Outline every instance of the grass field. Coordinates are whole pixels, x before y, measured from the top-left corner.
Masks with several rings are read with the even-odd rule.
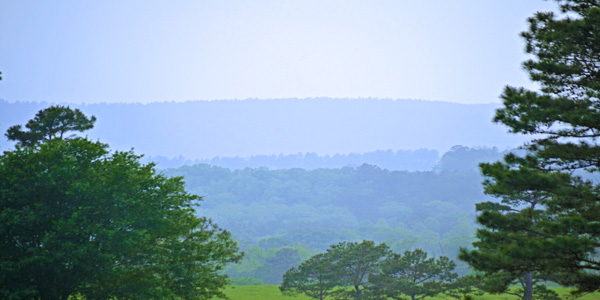
[[[226,289],[226,293],[230,300],[307,300],[312,299],[303,295],[298,295],[294,297],[284,296],[279,291],[278,286],[270,285],[260,285],[258,286],[230,286]],[[485,295],[480,297],[474,297],[474,299],[481,300],[518,300],[518,297],[507,295]],[[595,293],[584,296],[577,299],[584,300],[600,300],[600,293]],[[565,297],[562,298],[567,300],[568,290],[563,288],[558,288],[557,291]],[[440,296],[435,298],[425,298],[431,300],[454,299],[448,297],[444,298]]]

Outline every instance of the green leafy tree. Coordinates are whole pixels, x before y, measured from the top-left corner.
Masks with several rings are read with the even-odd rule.
[[[291,268],[284,274],[282,283],[279,288],[284,295],[293,295],[302,293],[312,298],[322,300],[334,293],[334,289],[340,285],[339,275],[336,272],[331,257],[326,253],[322,253],[313,256],[297,267]]]
[[[374,285],[374,289],[380,294],[393,299],[402,299],[406,296],[413,300],[423,299],[427,297],[432,297],[454,288],[453,283],[457,280],[458,276],[454,271],[456,264],[445,256],[441,256],[436,259],[427,257],[427,253],[419,249],[412,251],[405,251],[403,255],[393,253],[383,262],[380,273],[371,275],[368,280]]]
[[[0,156],[0,299],[66,299],[78,294],[87,299],[210,299],[214,296],[224,296],[222,290],[228,279],[220,271],[226,263],[238,261],[237,246],[228,232],[219,228],[208,219],[195,216],[194,203],[201,198],[185,192],[182,178],[168,178],[156,172],[153,164],[143,165],[133,152],[109,152],[107,145],[82,138],[60,139],[63,129],[48,131],[51,138],[40,140],[32,147],[19,147]],[[67,124],[63,128],[81,128]]]
[[[77,131],[81,132],[93,128],[96,119],[93,115],[90,119],[86,116],[78,109],[73,110],[68,107],[60,106],[52,106],[38,112],[33,119],[28,122],[25,126],[28,130],[23,130],[21,125],[15,125],[10,127],[5,134],[8,139],[13,141],[17,141],[20,146],[30,146],[42,141],[54,139],[63,139],[66,132],[73,131]]]
[[[369,276],[379,272],[382,263],[390,253],[388,246],[384,243],[377,245],[371,241],[364,241],[360,243],[355,243],[343,242],[332,246],[327,250],[327,254],[333,260],[334,268],[340,279],[340,286],[348,286],[352,287],[352,291],[348,292],[341,290],[337,297],[344,297],[349,296],[354,299],[366,299],[363,296],[363,290],[370,285],[368,280]]]
[[[493,264],[494,260],[505,254],[505,260],[519,259],[523,264],[522,272],[533,271],[562,274],[556,278],[565,284],[576,284],[582,292],[600,290],[600,261],[597,256],[600,245],[600,192],[598,184],[591,179],[600,171],[600,146],[597,141],[600,136],[600,0],[557,0],[562,13],[540,12],[528,19],[530,29],[522,34],[526,42],[526,52],[533,57],[523,64],[531,79],[540,86],[540,91],[532,91],[522,88],[506,87],[501,97],[505,106],[497,111],[494,121],[507,125],[513,133],[534,135],[538,138],[525,145],[529,157],[509,167],[505,173],[519,174],[527,165],[527,160],[537,160],[540,172],[532,172],[525,182],[511,181],[510,185],[504,192],[517,191],[515,199],[522,197],[521,191],[534,191],[546,194],[540,203],[546,208],[543,213],[529,209],[521,214],[510,214],[507,207],[498,206],[497,212],[489,214],[499,219],[508,218],[502,227],[494,228],[494,238],[498,237],[497,231],[505,231],[508,238],[512,233],[518,240],[503,248],[511,251],[494,254],[489,260],[484,256],[471,260],[481,267],[488,261]],[[564,178],[544,185],[538,184],[552,176]],[[482,246],[493,239],[482,235],[480,239]],[[527,214],[539,219],[533,224]],[[531,235],[527,238],[521,234],[527,229]],[[511,267],[510,273],[519,271]],[[518,253],[525,255],[518,259]],[[506,165],[511,164],[509,157]],[[506,194],[510,198],[515,194]]]

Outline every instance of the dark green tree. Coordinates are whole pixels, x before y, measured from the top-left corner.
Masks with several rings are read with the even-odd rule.
[[[209,220],[195,216],[194,203],[201,198],[185,192],[182,178],[168,178],[156,172],[153,164],[144,165],[139,162],[140,157],[131,152],[109,152],[107,145],[82,138],[58,139],[64,130],[49,130],[51,138],[38,141],[34,147],[19,147],[0,156],[0,299],[66,299],[77,294],[89,299],[210,299],[214,296],[223,296],[222,289],[228,280],[220,271],[226,263],[240,260],[236,244],[227,231],[220,229]]]
[[[600,76],[600,0],[557,0],[561,13],[539,12],[529,19],[529,30],[521,34],[526,42],[526,52],[533,57],[523,64],[531,79],[540,86],[539,91],[532,91],[522,88],[506,87],[501,97],[504,106],[496,112],[495,121],[507,125],[511,132],[532,135],[538,138],[524,146],[528,157],[512,165],[508,156],[504,169],[505,177],[523,175],[522,170],[529,168],[528,161],[535,160],[538,171],[528,173],[525,181],[507,180],[508,187],[499,194],[507,193],[505,199],[523,199],[524,193],[533,192],[543,195],[539,202],[546,210],[524,209],[522,213],[510,213],[511,206],[498,205],[495,212],[489,209],[489,216],[497,218],[487,223],[492,226],[495,221],[502,226],[490,227],[490,236],[481,235],[477,247],[481,250],[495,243],[499,236],[517,239],[490,257],[483,256],[471,258],[476,268],[487,269],[486,264],[494,265],[494,260],[503,256],[506,261],[516,259],[523,263],[522,271],[562,274],[556,278],[565,284],[577,284],[581,291],[600,290],[600,261],[597,256],[600,245],[600,208],[599,185],[593,179],[600,169]],[[514,275],[520,271],[510,267],[507,271]],[[561,180],[548,180],[553,176]],[[526,297],[532,297],[529,290]],[[528,230],[529,236],[523,235]]]
[[[540,276],[540,274],[532,272],[531,275],[532,277],[531,282],[528,283],[528,277],[526,273],[516,276],[510,272],[500,271],[495,273],[488,273],[484,275],[479,275],[475,277],[479,281],[473,286],[480,290],[492,294],[506,294],[515,296],[524,299],[527,294],[528,284],[531,286],[531,298],[541,300],[560,300],[558,293],[553,290],[546,287],[545,284],[547,282],[545,276]],[[507,288],[507,284],[512,287]]]
[[[552,256],[552,248],[548,248],[545,242],[547,238],[539,224],[553,217],[544,208],[543,204],[551,198],[553,189],[569,182],[570,176],[557,172],[548,172],[540,168],[540,160],[534,156],[520,157],[510,154],[505,157],[505,162],[487,163],[481,164],[482,174],[487,177],[484,182],[485,192],[501,199],[501,203],[487,202],[477,204],[477,222],[483,226],[476,231],[478,240],[473,244],[474,250],[461,249],[459,258],[467,262],[478,271],[484,272],[488,281],[484,286],[489,293],[511,293],[527,300],[534,299],[535,279],[544,279],[548,269],[540,266],[549,264],[548,257]],[[509,288],[519,282],[524,289],[516,292]]]
[[[17,142],[21,146],[30,146],[42,141],[54,139],[63,139],[66,132],[73,131],[81,132],[93,128],[96,119],[93,115],[90,119],[82,113],[78,108],[74,110],[68,107],[60,106],[52,106],[38,112],[35,117],[26,124],[27,131],[23,130],[21,125],[15,125],[10,127],[5,134],[8,139]]]
[[[436,259],[427,257],[427,253],[419,249],[412,251],[405,251],[403,255],[393,253],[383,262],[380,273],[370,275],[369,280],[373,285],[375,290],[380,294],[393,299],[402,299],[406,296],[413,300],[417,300],[435,296],[456,287],[452,284],[457,280],[458,276],[454,271],[456,264],[445,256],[441,256]]]
[[[473,299],[473,295],[480,296],[484,295],[484,292],[481,286],[482,281],[480,276],[470,274],[465,276],[457,278],[454,282],[451,282],[448,286],[449,289],[444,292],[444,295],[457,299],[462,300]]]
[[[322,253],[313,256],[299,266],[290,269],[284,274],[282,283],[279,288],[284,295],[293,295],[302,293],[312,298],[322,300],[333,294],[334,289],[340,285],[340,281],[339,274],[336,273],[331,257],[326,253]]]
[[[368,276],[379,273],[382,263],[390,253],[388,246],[382,243],[378,245],[371,241],[364,241],[360,243],[354,242],[344,242],[331,246],[327,251],[327,255],[330,256],[333,262],[335,271],[340,281],[340,286],[347,286],[352,287],[352,291],[348,292],[341,290],[337,297],[344,297],[348,296],[354,299],[366,299],[363,296],[363,290],[370,285]]]

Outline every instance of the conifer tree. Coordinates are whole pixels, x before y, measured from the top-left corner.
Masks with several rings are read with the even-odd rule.
[[[478,203],[476,207],[478,212],[477,222],[484,227],[477,230],[478,241],[474,242],[475,250],[461,249],[459,258],[467,262],[478,271],[485,272],[485,281],[481,286],[489,293],[511,293],[527,300],[534,299],[534,290],[541,290],[543,286],[535,286],[538,279],[548,279],[548,274],[540,265],[544,266],[551,255],[545,247],[543,230],[538,227],[539,223],[548,218],[548,213],[543,207],[543,203],[552,196],[547,188],[559,185],[561,182],[570,178],[559,172],[548,173],[539,168],[539,160],[533,156],[521,158],[509,153],[503,162],[481,164],[482,173],[487,177],[484,183],[486,193],[501,199],[501,203],[491,202]],[[509,287],[518,283],[522,284],[522,290],[511,291]]]
[[[506,157],[504,164],[484,165],[483,170],[497,173],[488,173],[497,189],[487,191],[506,200],[522,200],[529,196],[543,195],[536,204],[540,210],[526,209],[520,212],[509,213],[519,202],[498,204],[496,212],[488,207],[480,216],[480,222],[489,229],[491,237],[480,235],[476,247],[480,255],[462,255],[476,268],[483,269],[501,260],[514,267],[517,260],[524,266],[520,269],[494,267],[500,270],[562,274],[557,277],[564,284],[576,284],[582,292],[600,290],[600,260],[597,255],[600,243],[600,188],[594,178],[600,171],[600,76],[600,0],[557,0],[561,13],[539,12],[529,19],[529,30],[521,34],[526,42],[526,52],[533,57],[523,64],[531,79],[540,86],[539,92],[507,86],[501,96],[504,106],[496,112],[494,121],[507,125],[512,133],[532,135],[536,138],[522,147],[528,152],[525,158]],[[501,237],[505,238],[504,251],[492,252],[492,245]]]
[[[81,132],[92,129],[96,120],[95,116],[87,117],[78,109],[74,110],[68,107],[60,106],[52,106],[38,112],[25,126],[28,130],[22,130],[22,125],[15,125],[10,127],[7,131],[5,135],[9,140],[16,141],[21,146],[31,146],[41,141],[45,141],[53,139],[64,139],[67,132],[72,131],[77,131]]]
[[[406,250],[403,255],[394,253],[390,254],[382,264],[381,272],[372,275],[368,278],[374,285],[373,289],[376,295],[381,295],[380,299],[403,299],[420,300],[435,296],[456,287],[452,284],[457,282],[458,274],[454,272],[456,264],[445,256],[441,256],[437,258],[428,257],[427,253],[418,248],[413,251]]]

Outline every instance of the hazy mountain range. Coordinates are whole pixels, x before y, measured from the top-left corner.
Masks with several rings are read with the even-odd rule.
[[[180,157],[193,160],[220,157],[246,157],[254,155],[270,155],[306,153],[325,155],[372,152],[378,150],[412,150],[426,148],[444,153],[454,145],[499,147],[500,151],[522,144],[525,137],[508,134],[506,127],[490,122],[499,104],[466,104],[413,100],[308,98],[304,99],[234,100],[172,102],[143,104],[105,103],[76,105],[70,104],[71,108],[78,108],[88,115],[95,115],[98,120],[94,129],[86,133],[89,137],[109,144],[112,149],[125,150],[134,148],[136,153],[151,156]],[[40,110],[55,103],[39,103],[9,102],[0,100],[0,131],[4,133],[9,126],[16,124],[24,124]],[[4,137],[0,141],[0,149],[8,149],[11,145]]]

